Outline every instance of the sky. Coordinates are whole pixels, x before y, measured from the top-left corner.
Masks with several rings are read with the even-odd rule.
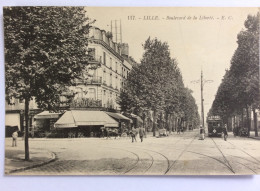
[[[258,8],[173,8],[167,7],[155,8],[127,7],[129,8],[116,7],[118,8],[86,7],[87,13],[90,19],[96,19],[94,25],[107,31],[111,31],[111,20],[121,20],[122,36],[122,42],[129,44],[129,54],[139,63],[144,51],[142,45],[148,37],[155,38],[168,43],[171,55],[171,57],[177,59],[179,67],[183,76],[185,86],[191,89],[199,109],[201,112],[201,98],[200,83],[192,83],[192,81],[200,80],[201,70],[203,71],[204,80],[209,80],[204,85],[204,110],[206,116],[214,100],[218,88],[225,73],[225,70],[229,68],[231,59],[237,47],[237,34],[244,29],[244,22],[249,14],[256,15]],[[151,19],[157,20],[145,20],[149,15]]]

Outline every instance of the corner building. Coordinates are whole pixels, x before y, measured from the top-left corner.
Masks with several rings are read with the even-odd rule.
[[[129,49],[128,44],[118,44],[112,41],[111,36],[109,37],[107,32],[95,27],[91,27],[89,33],[88,49],[88,53],[94,58],[91,60],[83,80],[77,80],[75,86],[71,87],[71,91],[73,91],[75,95],[74,101],[85,99],[89,101],[86,102],[88,103],[92,101],[96,103],[95,107],[105,109],[120,110],[120,106],[118,105],[116,100],[123,88],[128,74],[132,68],[132,64],[129,59]],[[92,106],[87,105],[83,106],[84,104],[79,107],[91,108]],[[75,105],[72,104],[71,108],[75,108]]]

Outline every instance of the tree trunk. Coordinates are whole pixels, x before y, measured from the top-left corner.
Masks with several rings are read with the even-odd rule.
[[[153,123],[153,135],[155,138],[156,134],[156,110],[154,110]]]
[[[243,128],[244,126],[244,109],[242,107],[242,115],[241,122],[242,124],[240,128]]]
[[[255,110],[255,108],[253,108],[253,115],[254,123],[255,137],[258,137],[258,133],[257,122],[257,114]]]
[[[165,122],[166,120],[165,126],[165,128],[168,132],[169,130],[169,114],[167,112],[165,115]]]
[[[250,136],[250,132],[251,128],[250,127],[250,122],[249,111],[248,104],[246,107],[247,121],[248,137]]]
[[[178,131],[179,125],[179,117],[176,118],[176,121],[175,126],[176,124],[175,129],[177,131]]]
[[[169,122],[169,132],[171,133],[173,131],[173,127],[172,114],[170,114],[169,119],[170,117]]]
[[[25,133],[24,137],[25,145],[25,160],[28,161],[30,160],[29,151],[29,139],[28,141],[29,135],[29,123],[28,125],[29,119],[29,100],[27,97],[25,100]]]
[[[144,112],[143,115],[143,126],[145,133],[145,137],[146,139],[147,129],[145,123],[146,116]]]

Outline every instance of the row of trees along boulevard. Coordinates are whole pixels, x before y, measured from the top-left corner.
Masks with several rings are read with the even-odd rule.
[[[153,136],[155,136],[157,128],[165,128],[170,131],[174,131],[181,126],[190,126],[195,127],[199,125],[199,119],[198,108],[192,95],[192,91],[184,86],[182,76],[176,60],[171,58],[168,44],[157,39],[152,39],[149,37],[143,45],[144,53],[140,64],[134,65],[128,76],[124,90],[120,94],[118,101],[123,112],[130,113],[134,113],[144,119],[150,119],[150,123],[152,120],[152,126]]]
[[[238,46],[231,60],[231,64],[229,69],[227,70],[219,87],[214,101],[210,111],[208,115],[218,115],[222,117],[224,123],[228,123],[228,119],[232,119],[234,123],[234,127],[238,128],[246,127],[248,131],[248,136],[250,135],[251,125],[251,119],[250,114],[253,113],[255,136],[258,136],[257,121],[257,117],[256,110],[260,108],[260,96],[259,89],[260,85],[259,76],[259,24],[260,18],[259,13],[255,16],[249,15],[244,23],[245,29],[240,32],[237,36],[237,42]]]
[[[50,111],[56,111],[60,105],[60,95],[67,91],[67,87],[71,86],[76,79],[82,76],[82,74],[89,62],[90,57],[87,52],[87,37],[90,21],[83,7],[4,7],[4,30],[5,56],[6,98],[7,102],[14,98],[20,100],[24,100],[25,106],[24,110],[25,114],[25,160],[29,160],[28,124],[29,106],[30,101],[34,98],[39,108]]]

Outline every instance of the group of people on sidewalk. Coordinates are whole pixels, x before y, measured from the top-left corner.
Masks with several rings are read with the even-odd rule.
[[[134,127],[129,133],[132,138],[132,144],[134,141],[137,142],[136,137],[138,135],[138,133],[141,141],[142,142],[143,142],[144,134],[145,136],[145,131],[143,127],[140,127],[136,129]]]
[[[134,127],[130,130],[128,134],[132,138],[132,142],[137,142],[136,138],[139,133],[139,136],[142,143],[143,141],[143,140],[145,133],[145,129],[141,126],[138,128],[134,128]],[[101,137],[103,137],[104,138],[106,133],[106,139],[111,138],[110,136],[112,132],[109,128],[101,128]],[[120,137],[120,133],[119,132],[114,130],[113,133],[115,136],[115,140],[116,138],[116,137]]]

